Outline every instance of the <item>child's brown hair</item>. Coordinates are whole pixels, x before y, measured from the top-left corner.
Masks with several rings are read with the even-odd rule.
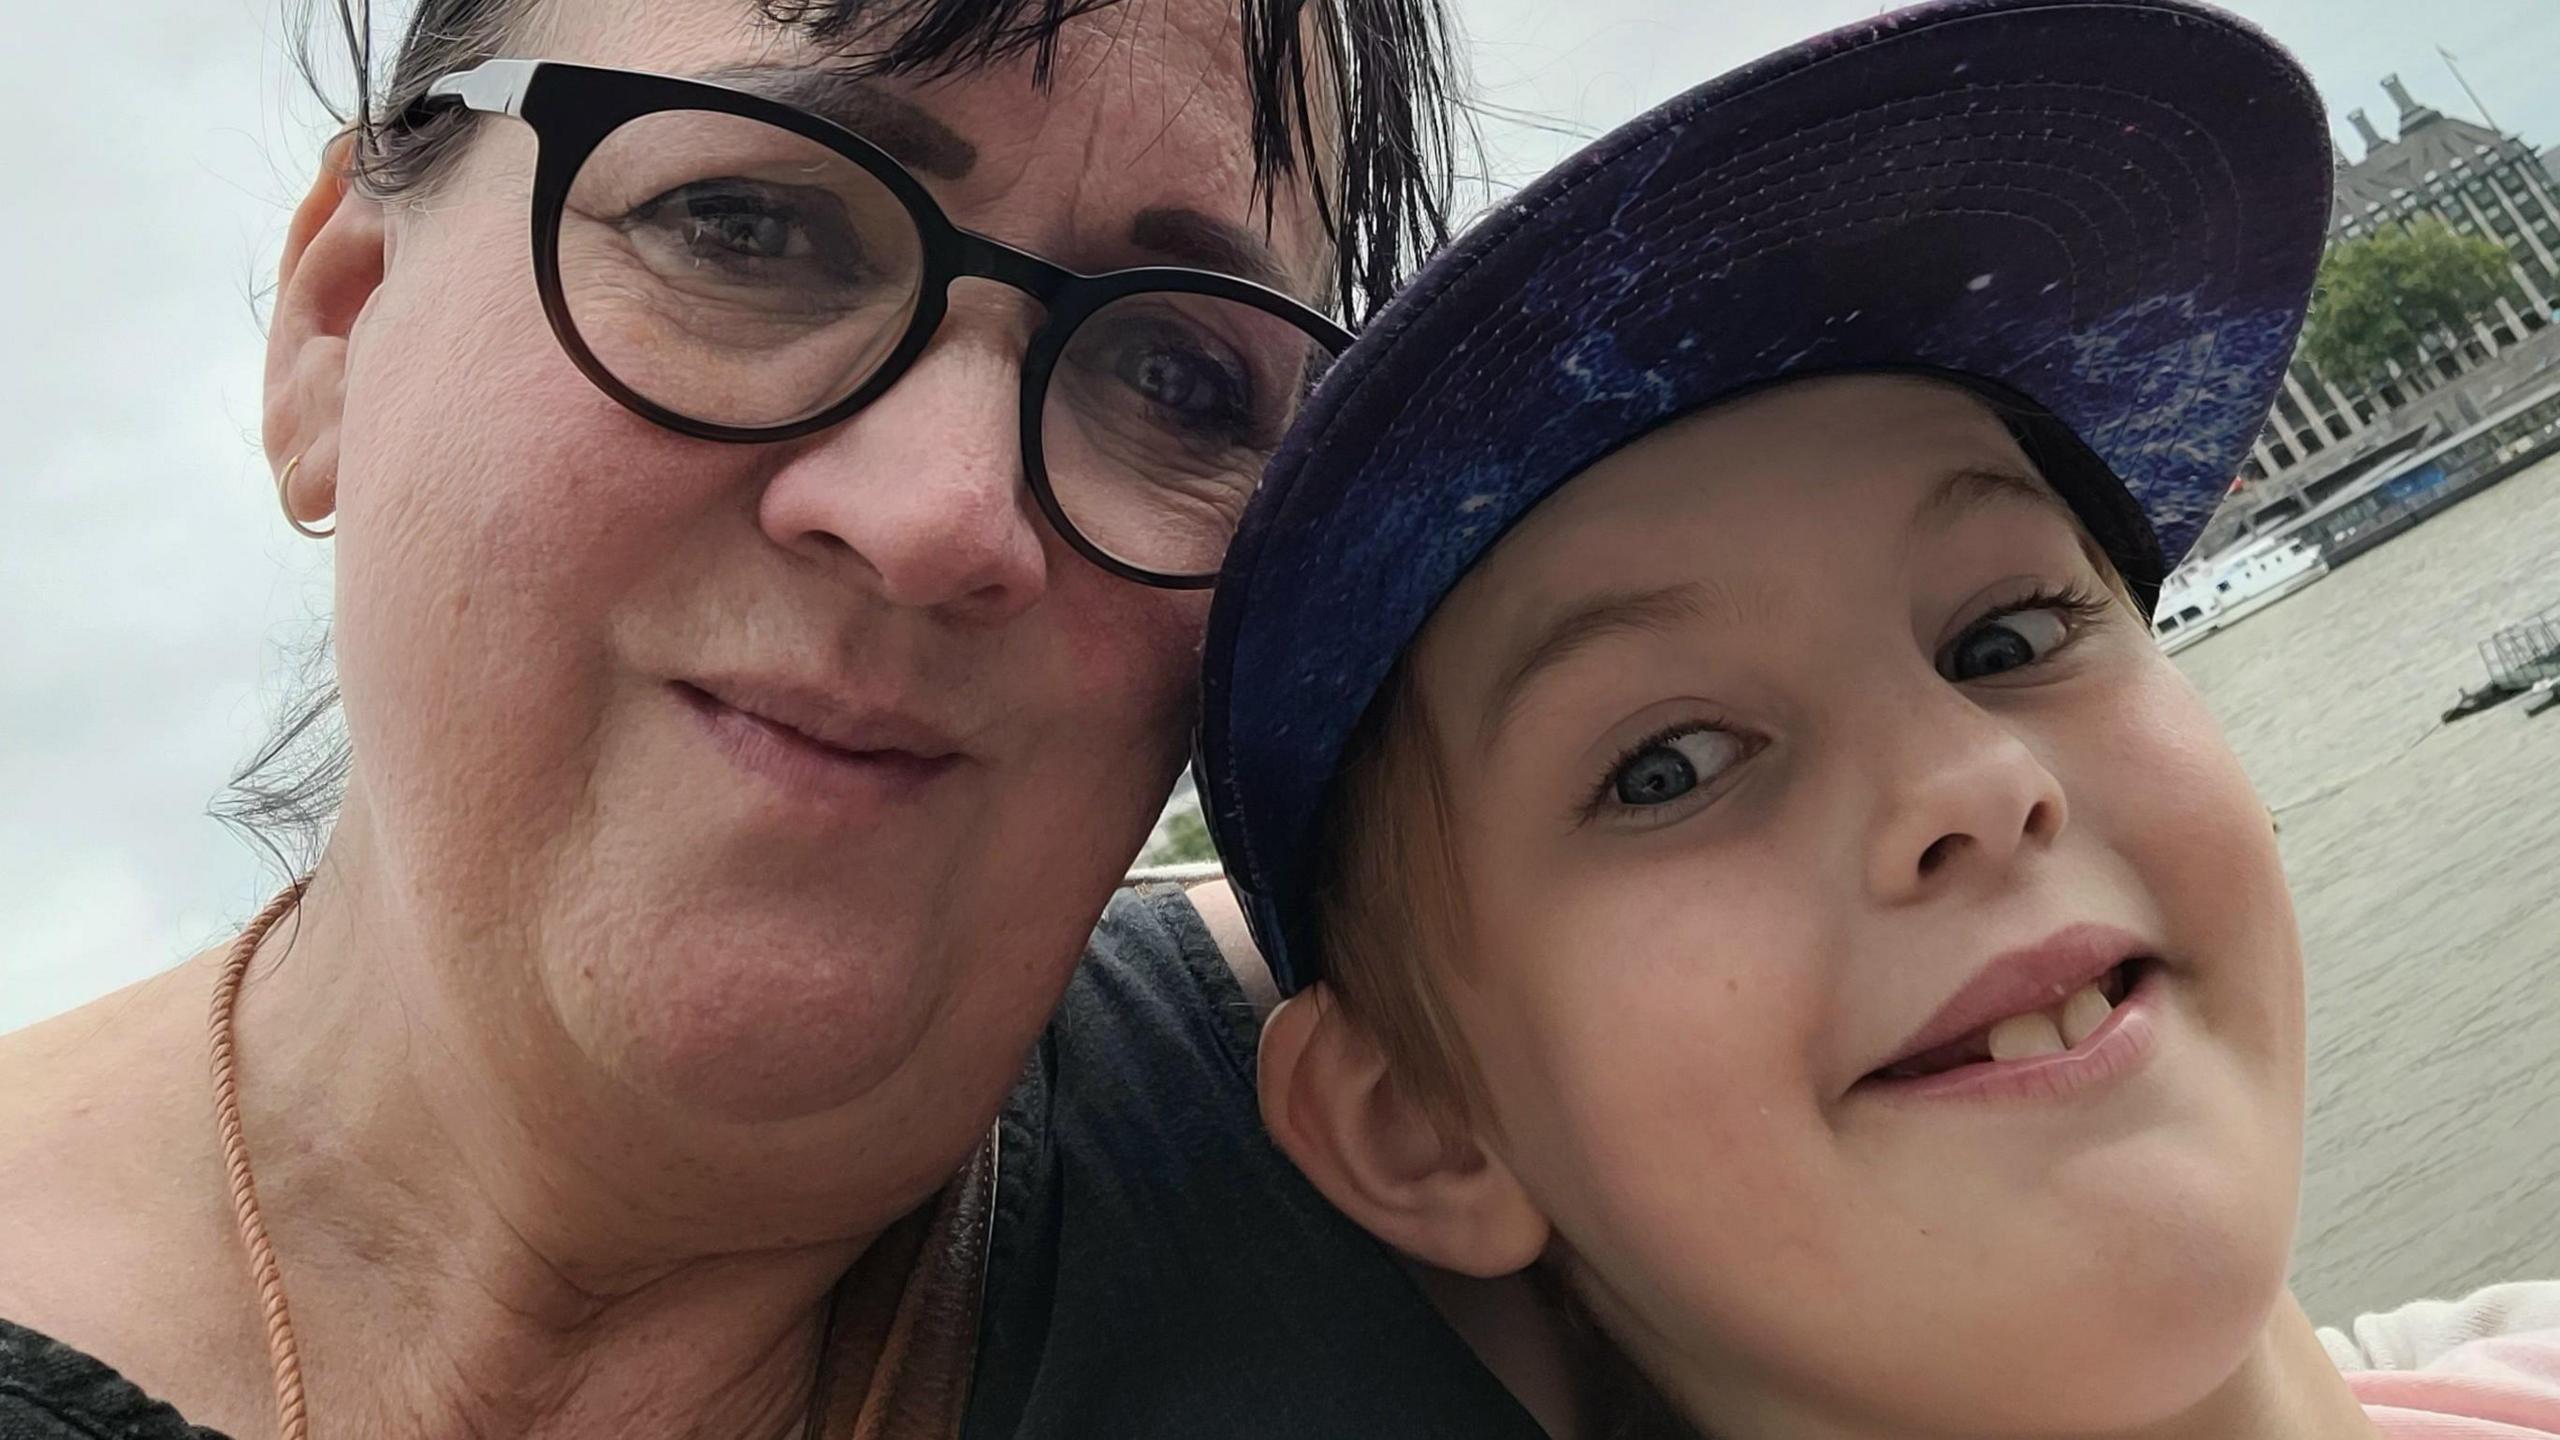
[[[1448,1129],[1489,1118],[1481,1078],[1434,977],[1465,949],[1469,926],[1440,736],[1419,691],[1409,653],[1386,682],[1352,738],[1323,817],[1322,868],[1316,880],[1318,942],[1334,997],[1384,1052],[1390,1075]]]

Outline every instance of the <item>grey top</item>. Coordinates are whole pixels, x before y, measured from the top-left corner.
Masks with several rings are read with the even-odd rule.
[[[99,1360],[0,1318],[0,1440],[224,1440],[218,1432],[190,1425],[172,1407],[151,1399]]]

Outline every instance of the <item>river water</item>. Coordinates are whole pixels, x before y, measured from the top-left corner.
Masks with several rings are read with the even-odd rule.
[[[2294,1274],[2297,1293],[2316,1321],[2335,1324],[2356,1312],[2508,1278],[2560,1278],[2560,709],[2529,718],[2514,704],[2437,729],[2438,714],[2485,674],[2476,646],[2495,628],[2560,604],[2560,456],[2395,538],[2285,601],[2180,653],[2176,660],[2208,696],[2269,803],[2277,807],[2308,963],[2311,1086],[2305,1186]]]

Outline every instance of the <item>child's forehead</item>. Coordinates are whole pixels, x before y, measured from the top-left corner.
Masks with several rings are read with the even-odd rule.
[[[2003,462],[2034,473],[2010,426],[1985,398],[1952,382],[1908,374],[1881,373],[1828,376],[1787,382],[1692,412],[1631,442],[1564,483],[1557,497],[1571,504],[1576,491],[1588,496],[1616,484],[1674,477],[1717,483],[1696,493],[1725,500],[1792,499],[1828,482],[1879,474],[1912,482],[1957,464]]]
[[[1837,545],[1870,544],[1948,521],[1978,507],[2026,498],[2066,520],[2070,510],[2038,473],[2003,418],[1984,399],[1953,384],[1903,375],[1857,375],[1794,382],[1692,413],[1650,433],[1588,467],[1527,515],[1451,594],[1452,604],[1593,582],[1611,583],[1610,567],[1655,559],[1820,565]]]

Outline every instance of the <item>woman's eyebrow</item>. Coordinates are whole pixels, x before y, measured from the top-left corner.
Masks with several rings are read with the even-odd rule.
[[[1488,750],[1510,719],[1534,679],[1604,639],[1627,634],[1658,633],[1705,618],[1712,607],[1706,588],[1694,581],[1650,589],[1602,593],[1567,608],[1530,632],[1534,638],[1519,649],[1491,691],[1480,730],[1480,742]]]
[[[1263,237],[1251,229],[1187,207],[1161,206],[1141,209],[1132,220],[1131,241],[1141,249],[1161,255],[1176,263],[1245,279],[1299,299],[1300,283],[1292,278]]]
[[[746,64],[702,73],[701,80],[732,87],[800,108],[860,135],[907,167],[941,179],[961,179],[975,167],[978,152],[971,143],[928,110],[891,89],[863,78],[821,68]]]
[[[744,64],[712,71],[697,77],[798,107],[862,136],[908,168],[939,179],[961,180],[973,169],[979,156],[974,145],[926,108],[893,89],[864,78],[822,68]],[[1139,211],[1132,219],[1129,243],[1170,263],[1224,273],[1297,297],[1302,287],[1255,230],[1183,206],[1158,206]]]

